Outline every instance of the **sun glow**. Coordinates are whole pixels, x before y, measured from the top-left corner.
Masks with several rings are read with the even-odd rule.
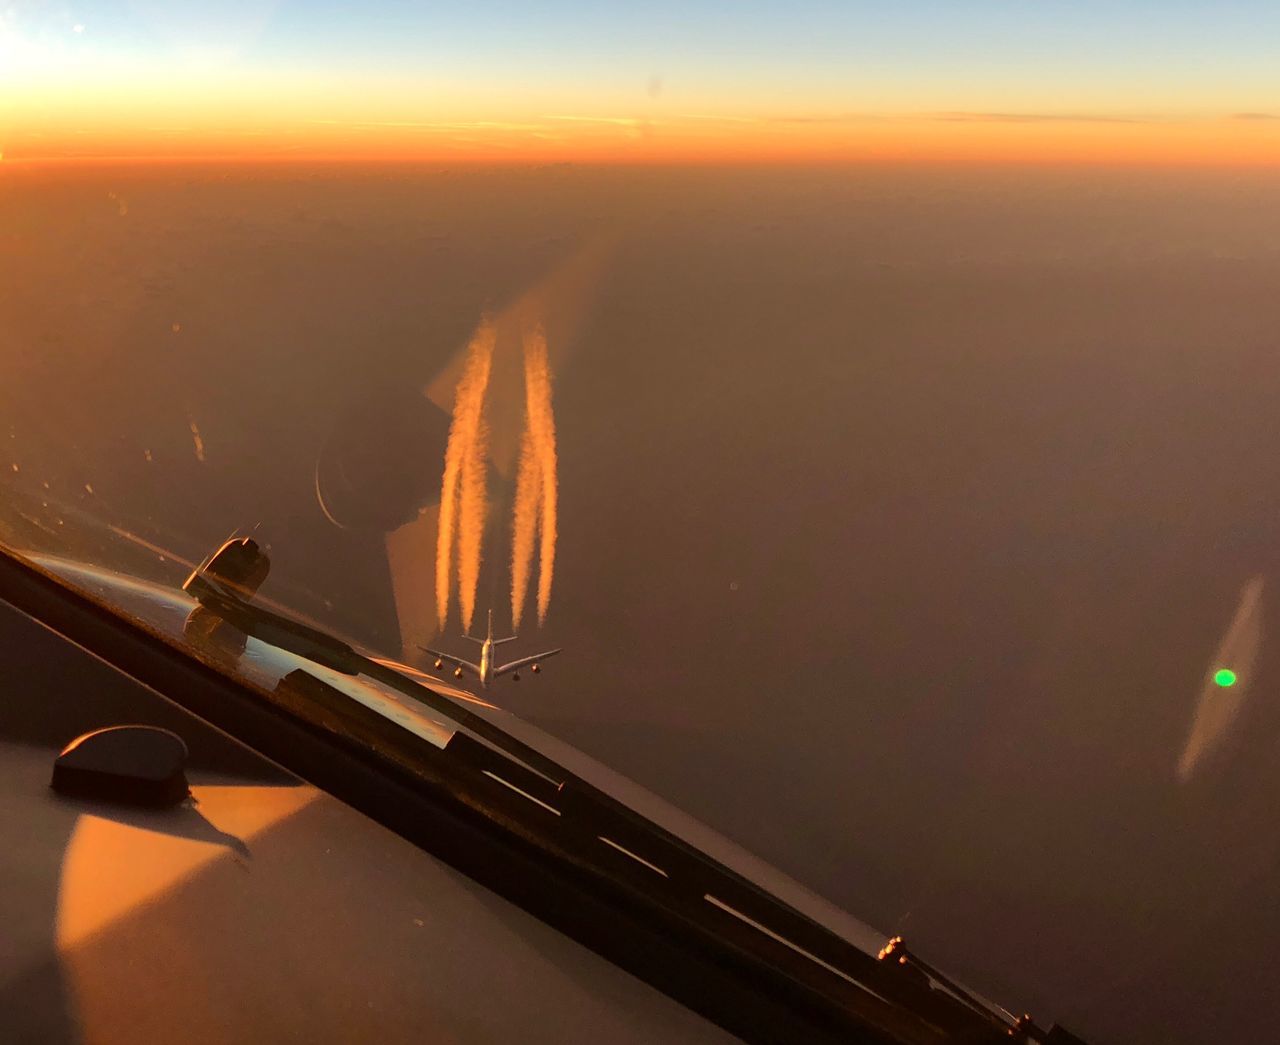
[[[491,40],[478,36],[474,18],[411,25],[400,38],[377,34],[378,18],[344,14],[320,25],[269,5],[236,4],[209,16],[188,5],[139,5],[111,21],[92,8],[58,16],[38,6],[0,10],[0,148],[7,162],[158,160],[681,163],[686,162],[1017,162],[1209,164],[1280,163],[1280,116],[1255,101],[1275,96],[1274,84],[1257,79],[1232,82],[1226,65],[1197,87],[1172,64],[1157,86],[1123,61],[1085,75],[1063,61],[1058,83],[1029,77],[1016,40],[985,64],[962,67],[909,34],[897,40],[897,59],[875,71],[846,60],[829,69],[775,47],[725,56],[670,54],[683,76],[627,69],[637,59],[618,42],[623,15],[601,17],[593,38],[564,38],[552,15],[530,17]],[[800,20],[756,14],[777,23],[743,26],[766,39],[800,33]],[[694,36],[720,31],[695,4],[687,13]],[[539,62],[526,55],[521,29],[543,36]],[[836,19],[831,38],[853,29]],[[828,44],[805,37],[818,56]]]

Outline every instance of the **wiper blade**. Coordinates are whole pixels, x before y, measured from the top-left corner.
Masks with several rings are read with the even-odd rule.
[[[229,541],[192,572],[182,587],[206,610],[248,636],[347,676],[363,675],[430,708],[467,732],[455,732],[441,750],[430,747],[304,668],[292,672],[279,682],[274,695],[287,711],[371,750],[552,861],[575,883],[733,970],[746,982],[768,987],[789,1007],[806,1013],[825,1031],[814,1041],[857,1040],[932,1045],[960,1037],[969,1042],[1079,1042],[1055,1026],[1047,1034],[1029,1021],[982,1002],[892,940],[876,958],[577,775],[487,719],[322,630],[252,602],[270,564],[250,537]]]

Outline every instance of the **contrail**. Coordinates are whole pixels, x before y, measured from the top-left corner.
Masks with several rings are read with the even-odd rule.
[[[550,605],[557,534],[557,455],[554,417],[551,399],[551,379],[545,337],[539,329],[532,338],[532,349],[526,357],[526,381],[534,390],[526,395],[536,409],[531,411],[530,425],[533,429],[533,441],[539,453],[541,482],[540,553],[538,599],[539,625],[544,623]]]
[[[460,560],[460,572],[470,569],[470,524],[475,522],[477,508],[474,488],[469,494],[463,489],[465,473],[472,488],[478,472],[480,488],[479,518],[482,530],[484,509],[484,449],[476,446],[482,442],[483,408],[496,338],[493,324],[486,320],[480,325],[468,346],[467,360],[457,387],[442,479],[437,542],[436,573],[437,614],[441,631],[447,621],[451,582],[453,548],[458,530],[460,513],[467,528]],[[475,586],[473,582],[469,592],[460,592],[460,601],[464,608],[464,626],[470,627],[470,614],[474,609]],[[475,539],[476,573],[478,577],[479,537]],[[466,503],[467,512],[460,512],[460,500]]]
[[[517,632],[520,628],[532,564],[541,487],[536,452],[529,429],[526,425],[522,438],[515,497],[511,570],[512,586],[512,629]]]
[[[512,624],[517,627],[522,616],[532,562],[535,527],[540,535],[539,556],[538,611],[540,625],[544,622],[549,608],[553,579],[557,523],[557,461],[554,417],[551,401],[551,380],[545,336],[540,328],[525,336],[526,429],[523,437],[517,484],[512,553]]]
[[[487,467],[488,433],[482,410],[471,441],[463,460],[460,484],[458,531],[458,559],[459,602],[464,630],[470,632],[473,619],[482,555],[482,547],[487,511]]]

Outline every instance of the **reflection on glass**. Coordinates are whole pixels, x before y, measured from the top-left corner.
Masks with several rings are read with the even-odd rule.
[[[1263,577],[1259,575],[1250,579],[1243,588],[1230,624],[1211,661],[1200,689],[1188,738],[1177,764],[1177,777],[1184,782],[1190,779],[1204,759],[1227,739],[1248,695],[1254,666],[1259,652],[1262,628],[1261,609]]]

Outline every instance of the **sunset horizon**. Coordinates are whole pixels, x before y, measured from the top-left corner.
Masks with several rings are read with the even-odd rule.
[[[365,16],[285,2],[209,12],[193,4],[120,6],[95,0],[66,10],[23,4],[0,11],[0,154],[4,161],[414,162],[735,163],[1033,163],[1252,166],[1280,164],[1280,83],[1262,41],[1278,14],[1250,3],[1233,18],[1143,4],[1105,16],[1057,18],[1048,10],[1012,10],[992,0],[959,11],[931,6],[893,11],[808,1],[789,13],[750,8],[727,17],[701,6],[608,13],[564,0],[535,15],[491,1],[474,18],[379,0]],[[1231,62],[1203,51],[1214,38],[1234,45]]]
[[[655,117],[618,115],[536,114],[519,121],[444,119],[376,121],[310,119],[259,126],[214,125],[194,119],[186,126],[132,128],[104,123],[81,126],[68,119],[6,123],[0,138],[0,159],[5,163],[98,162],[534,163],[719,165],[723,164],[808,165],[902,163],[1229,166],[1280,166],[1280,117],[1247,112],[1191,117],[1164,117],[1016,112],[933,111],[913,114],[731,116],[696,114]]]

